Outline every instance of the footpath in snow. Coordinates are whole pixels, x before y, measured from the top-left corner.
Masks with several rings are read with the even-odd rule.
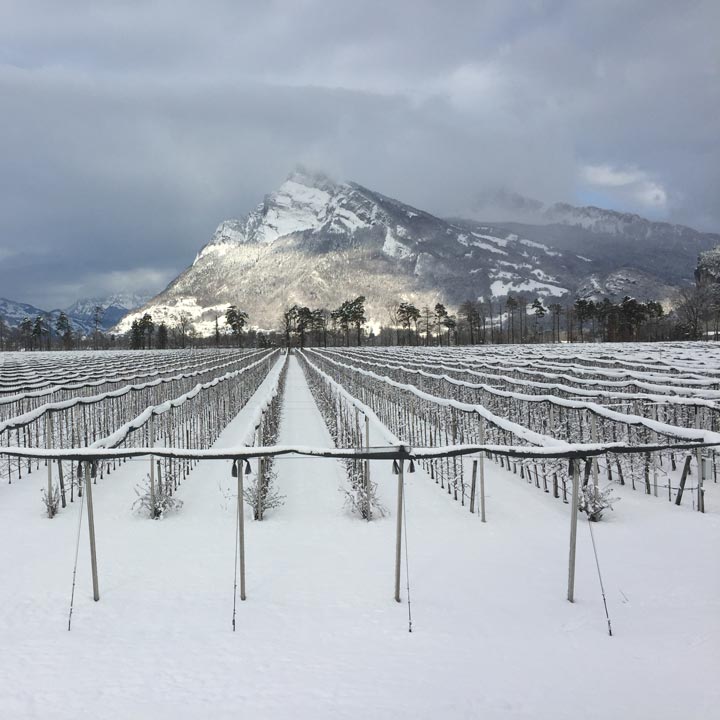
[[[388,462],[371,462],[371,473],[390,515],[369,523],[349,514],[343,505],[344,470],[338,460],[283,457],[277,461],[277,486],[286,503],[255,523],[246,508],[247,602],[238,601],[236,633],[231,630],[236,499],[228,461],[201,462],[181,485],[182,511],[157,522],[132,515],[133,488],[146,470],[146,461],[132,461],[95,486],[101,601],[92,603],[86,531],[82,532],[73,631],[65,629],[79,504],[50,521],[42,516],[42,471],[0,490],[0,717],[17,718],[277,718],[578,718],[710,718],[719,705],[720,581],[715,553],[720,527],[718,512],[702,515],[629,491],[595,530],[615,636],[608,638],[589,535],[583,518],[579,524],[576,604],[565,602],[569,508],[488,462],[486,525],[451,499],[420,469],[405,478],[414,633],[408,633],[404,568],[402,605],[393,601],[396,479]],[[332,445],[295,357],[290,357],[279,444]],[[245,436],[253,411],[274,380],[269,376],[252,401],[224,431],[215,446],[235,445]],[[386,429],[374,424],[370,441],[382,445]]]

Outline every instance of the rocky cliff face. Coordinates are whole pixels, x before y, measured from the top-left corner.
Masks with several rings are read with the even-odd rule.
[[[442,219],[354,183],[337,183],[322,175],[296,171],[246,217],[223,221],[192,264],[158,296],[117,324],[117,331],[127,331],[133,319],[149,311],[156,322],[175,324],[184,313],[202,334],[213,332],[216,316],[222,321],[226,307],[233,303],[249,313],[252,326],[268,329],[278,327],[283,310],[294,303],[333,309],[349,298],[365,294],[369,319],[377,324],[389,321],[387,307],[401,300],[432,306],[439,301],[454,307],[466,299],[499,299],[510,293],[548,299],[572,293],[594,272],[599,278],[623,268],[630,287],[639,283],[628,276],[638,267],[646,268],[644,282],[665,284],[691,280],[694,261],[686,268],[685,257],[707,242],[699,232],[596,209],[554,205],[545,225],[489,224],[476,221]],[[655,238],[667,256],[648,264],[647,253]],[[633,294],[621,288],[622,276],[612,280],[620,295]],[[625,262],[628,256],[639,262]]]
[[[550,270],[559,253],[503,230],[497,237],[479,223],[466,227],[431,215],[353,183],[336,183],[321,175],[295,172],[245,218],[223,221],[189,268],[138,313],[128,315],[117,328],[123,332],[141,312],[151,312],[155,320],[175,323],[182,312],[190,316],[199,332],[212,332],[216,315],[221,317],[229,304],[236,304],[249,313],[252,324],[265,329],[277,326],[283,310],[294,302],[314,307],[336,308],[344,300],[361,294],[367,297],[368,316],[376,323],[388,322],[387,306],[402,298],[422,306],[442,301],[453,306],[468,298],[500,296],[509,291],[526,291],[536,296],[560,296],[568,289]]]
[[[695,272],[695,276],[698,283],[707,285],[720,283],[720,244],[716,247],[700,254]]]

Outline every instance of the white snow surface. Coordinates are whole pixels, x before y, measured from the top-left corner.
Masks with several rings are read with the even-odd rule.
[[[371,462],[371,473],[390,516],[368,523],[346,514],[338,488],[347,481],[339,462],[323,459],[287,458],[277,460],[278,488],[287,501],[258,524],[246,509],[247,601],[237,603],[237,633],[231,631],[235,524],[235,502],[229,461],[202,461],[182,484],[178,496],[186,503],[179,513],[156,522],[132,515],[133,488],[147,471],[147,460],[129,462],[93,486],[101,600],[92,602],[86,525],[83,519],[72,632],[66,630],[79,504],[70,505],[51,521],[43,515],[39,492],[46,479],[44,468],[0,488],[0,648],[0,715],[4,718],[431,718],[712,718],[719,704],[720,581],[715,550],[720,530],[720,493],[712,482],[707,486],[706,515],[622,488],[616,509],[594,527],[614,636],[608,637],[589,532],[581,515],[578,531],[576,603],[565,601],[570,508],[512,474],[486,462],[487,524],[452,500],[420,469],[405,477],[413,632],[408,634],[405,569],[401,605],[393,601],[396,479],[388,462]],[[295,358],[291,356],[279,444],[332,445]],[[271,373],[251,401],[219,437],[217,449],[242,443],[259,405],[268,397],[276,373]],[[388,444],[387,430],[373,422],[370,444]]]
[[[385,238],[382,250],[386,255],[402,260],[412,257],[413,253],[409,247],[398,240],[397,240],[389,226],[386,230]]]
[[[562,296],[568,289],[530,279],[516,278],[510,281],[500,279],[494,280],[490,286],[491,293],[493,297],[502,297],[510,293],[517,292],[526,292],[535,293],[548,296]],[[507,275],[507,273],[496,273],[498,276],[502,274]]]

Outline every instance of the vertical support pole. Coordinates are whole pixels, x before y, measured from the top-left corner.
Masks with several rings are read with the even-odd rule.
[[[576,547],[577,525],[579,494],[579,485],[576,466],[576,462],[574,459],[570,461],[570,475],[572,486],[571,520],[570,531],[569,563],[568,576],[568,587],[567,598],[570,603],[574,602],[575,567],[576,557]]]
[[[653,486],[654,496],[658,498],[658,463],[657,454],[653,452],[652,456],[653,478]]]
[[[470,513],[474,514],[475,501],[476,489],[476,484],[478,464],[478,460],[473,460],[472,473],[471,483],[470,506]]]
[[[369,460],[365,460],[365,487],[367,506],[367,511],[366,515],[369,522],[371,519],[371,514],[372,510],[370,492],[370,469]],[[370,428],[369,417],[365,414],[365,448],[367,452],[369,452],[370,442]]]
[[[401,602],[400,593],[401,557],[401,553],[403,506],[404,466],[404,461],[400,459],[399,464],[397,495],[397,519],[396,542],[395,573],[395,599],[397,603]]]
[[[481,522],[486,523],[485,504],[485,482],[484,463],[481,455],[480,468],[480,500]]]
[[[244,526],[244,484],[243,480],[244,470],[244,465],[238,460],[238,523],[239,545],[240,571],[240,595],[241,601],[246,601],[245,576],[245,549]]]
[[[480,483],[480,497],[481,501],[480,505],[481,513],[481,521],[485,523],[485,484],[484,486],[485,478],[485,452],[481,450],[479,459]],[[485,445],[485,418],[480,418],[479,436],[480,444]]]
[[[150,457],[150,487],[151,501],[153,516],[155,511],[156,503],[155,481],[154,460],[152,454]],[[149,421],[149,442],[150,446],[154,446],[154,418],[151,414]]]
[[[592,473],[594,489],[597,498],[598,492],[599,475],[598,470],[598,461],[596,456],[591,459],[592,465]],[[597,419],[594,413],[590,413],[591,435],[591,442],[595,444],[598,442],[597,429]]]
[[[698,475],[698,510],[703,513],[705,512],[704,501],[704,488],[706,472],[706,464],[705,459],[702,455],[701,450],[698,449],[699,462]]]
[[[93,591],[93,596],[95,601],[99,600],[99,592],[97,566],[94,518],[94,512],[92,494],[91,467],[91,462],[85,462],[85,469],[86,498],[90,545]]]
[[[47,460],[47,491],[48,513],[48,517],[52,518],[52,499],[53,495],[52,478],[52,461],[49,457]],[[46,448],[52,448],[53,441],[52,434],[52,412],[47,412],[46,431]]]

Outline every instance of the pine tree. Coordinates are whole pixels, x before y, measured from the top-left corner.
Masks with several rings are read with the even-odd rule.
[[[93,345],[95,350],[97,350],[99,346],[99,330],[102,319],[104,315],[104,311],[101,305],[96,305],[93,310],[93,314],[92,316],[94,329],[93,338]]]
[[[73,336],[71,324],[69,319],[65,313],[61,310],[56,321],[56,333],[60,336],[63,348],[63,349],[68,350],[72,349],[73,345]]]
[[[248,315],[245,311],[239,311],[235,305],[230,305],[226,311],[225,316],[226,323],[230,328],[232,333],[237,339],[238,347],[241,347],[242,330],[247,325]]]
[[[158,327],[157,334],[157,347],[160,349],[166,349],[168,345],[168,330],[167,326],[165,322],[161,322]]]

